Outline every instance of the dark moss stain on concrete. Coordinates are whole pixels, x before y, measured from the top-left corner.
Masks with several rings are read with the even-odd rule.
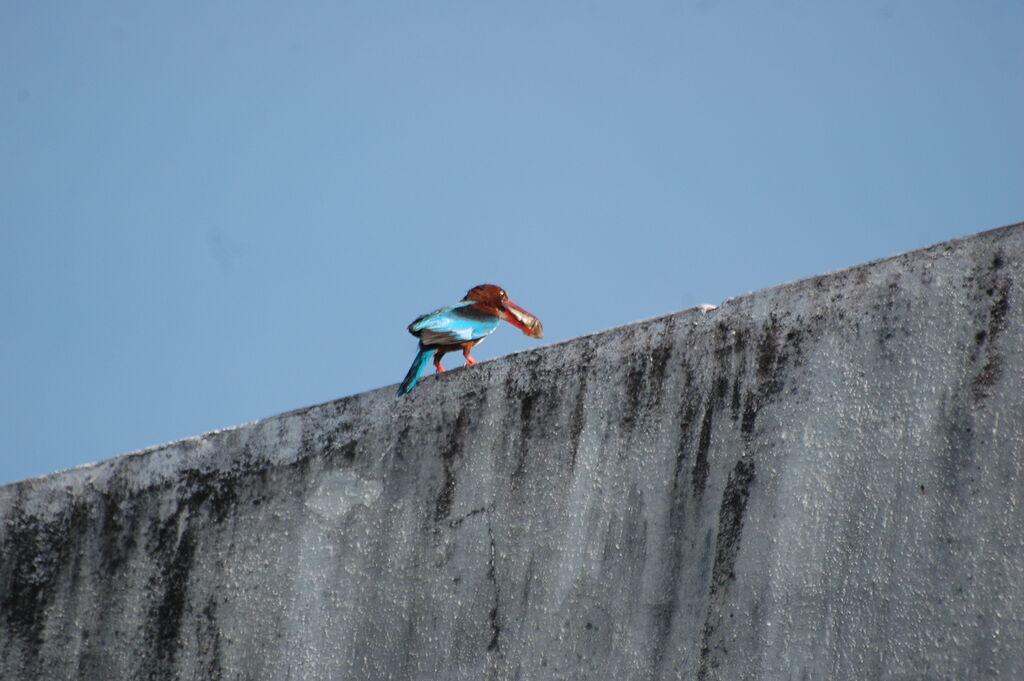
[[[741,431],[745,440],[750,440],[753,436],[757,413],[760,407],[757,392],[749,392],[744,405],[741,423]]]
[[[665,377],[672,351],[671,345],[667,341],[665,345],[656,347],[637,354],[631,357],[625,380],[623,419],[624,430],[631,431],[635,429],[641,418],[655,410],[660,406],[666,388]]]
[[[192,469],[185,472],[184,483],[187,489],[191,490],[186,502],[188,509],[193,513],[203,510],[216,523],[221,523],[237,505],[238,499],[236,488],[238,481],[238,475],[224,475],[218,472],[202,472]],[[294,465],[300,468],[308,467],[308,459],[299,459]]]
[[[945,498],[961,507],[971,502],[967,495],[973,486],[971,480],[977,452],[974,440],[973,411],[969,405],[969,398],[965,395],[954,394],[944,399],[941,406],[942,418],[940,422],[944,432],[943,442],[945,446],[938,451],[940,480]]]
[[[120,577],[142,552],[160,568],[149,582],[151,602],[147,627],[152,646],[140,652],[138,662],[151,678],[172,678],[183,622],[188,614],[189,581],[197,552],[197,527],[224,522],[238,505],[238,484],[243,477],[267,483],[268,468],[257,471],[237,471],[230,474],[185,470],[173,485],[181,488],[179,505],[168,519],[140,526],[147,500],[166,492],[172,482],[138,493],[125,493],[126,482],[115,473],[106,492],[85,494],[67,506],[67,511],[45,521],[18,510],[4,535],[0,573],[0,616],[14,636],[3,645],[7,655],[16,644],[28,655],[41,650],[52,601],[58,590],[77,593],[88,587],[79,584],[93,570],[101,577],[93,585],[100,597],[91,621],[81,623],[82,649],[79,666],[84,673],[104,667],[105,654],[94,645],[92,633],[110,625],[119,608],[113,597]],[[81,561],[89,538],[96,540],[96,562],[85,566]],[[296,468],[301,476],[308,461],[303,460],[285,468]],[[63,612],[61,618],[73,617],[75,613]]]
[[[735,357],[742,356],[746,350],[747,342],[746,331],[742,328],[731,326],[724,321],[718,321],[715,326],[714,334],[715,338],[714,351],[718,364],[723,365],[730,361]]]
[[[690,503],[690,496],[683,481],[687,474],[681,464],[681,459],[677,457],[676,469],[669,512],[668,525],[670,529],[668,536],[668,545],[664,547],[667,565],[662,577],[659,592],[664,594],[664,600],[652,605],[651,612],[653,630],[655,634],[654,647],[652,653],[652,666],[658,673],[662,672],[667,662],[665,653],[671,641],[674,617],[678,609],[679,591],[686,562],[687,526],[687,514]]]
[[[798,329],[791,329],[786,333],[785,342],[788,347],[792,348],[793,353],[798,357],[802,354],[801,347],[804,335],[802,331]]]
[[[345,464],[352,464],[354,461],[356,456],[358,443],[355,441],[351,441],[341,445],[337,445],[336,450],[337,454]]]
[[[533,379],[524,387],[517,385],[511,377],[506,384],[506,398],[509,403],[509,411],[516,416],[511,420],[515,425],[516,434],[511,454],[513,465],[511,480],[512,489],[516,490],[520,488],[531,470],[529,459],[531,444],[537,438],[547,438],[565,426],[563,422],[555,421],[560,412],[561,385],[555,373],[535,371]]]
[[[493,591],[493,600],[492,607],[489,612],[489,619],[491,630],[491,637],[487,647],[488,652],[499,651],[501,631],[502,631],[499,608],[500,602],[500,595],[496,572],[496,550],[493,532],[488,518],[489,551],[487,577]]]
[[[325,429],[321,431],[313,429],[303,429],[301,451],[317,455],[326,462],[337,462],[351,465],[355,458],[356,452],[356,438],[352,431],[351,424],[345,423],[334,429]]]
[[[205,679],[221,679],[223,674],[220,630],[218,623],[217,602],[212,595],[207,600],[202,612],[202,618],[201,631],[198,637],[199,666],[203,671]]]
[[[138,531],[138,516],[130,511],[134,505],[134,498],[116,493],[110,493],[99,498],[97,507],[100,523],[99,535],[101,543],[101,569],[103,573],[114,577],[120,574],[125,568],[130,558],[136,551],[136,538]]]
[[[635,426],[637,415],[641,402],[641,392],[643,388],[643,382],[644,368],[643,364],[634,360],[629,369],[626,376],[626,388],[624,396],[624,401],[623,424],[627,430],[632,430]]]
[[[78,544],[84,536],[88,524],[89,510],[85,503],[75,502],[68,506],[65,512],[46,522],[18,510],[8,528],[2,550],[3,559],[0,575],[0,615],[6,623],[6,628],[21,645],[22,652],[32,661],[41,651],[49,608],[61,581],[76,576],[65,574],[72,568],[71,561],[78,553]],[[15,639],[4,642],[3,654],[10,654],[9,647],[15,644]],[[29,662],[30,667],[34,669],[34,662]]]
[[[589,344],[582,349],[579,365],[580,377],[569,425],[569,451],[567,465],[570,475],[575,469],[577,458],[581,443],[582,434],[585,423],[585,403],[588,392],[589,376],[595,354],[593,346]]]
[[[444,476],[441,489],[436,498],[434,517],[436,521],[442,521],[448,518],[453,500],[457,482],[456,473],[458,461],[465,448],[465,438],[469,420],[468,410],[464,407],[460,409],[450,432],[446,439],[447,444],[441,453]]]
[[[759,383],[770,385],[775,379],[773,371],[779,354],[779,344],[777,339],[778,329],[778,322],[773,316],[764,333],[758,347],[756,374]]]
[[[728,619],[725,612],[729,602],[725,594],[729,585],[736,579],[735,562],[739,552],[745,513],[751,490],[756,478],[754,463],[747,458],[738,460],[727,481],[720,506],[718,528],[715,544],[715,557],[709,587],[709,606],[702,635],[698,679],[706,679],[711,670],[717,668],[728,652],[716,635],[724,619]]]
[[[198,548],[197,536],[199,529],[212,523],[221,523],[235,510],[239,500],[237,490],[240,477],[248,477],[243,471],[228,475],[214,471],[206,472],[190,469],[183,472],[179,484],[183,489],[177,494],[181,500],[173,513],[163,521],[154,521],[147,533],[147,553],[160,568],[151,579],[149,588],[156,596],[149,613],[149,636],[152,643],[152,653],[145,665],[148,678],[174,678],[177,654],[181,646],[181,634],[186,619],[189,615],[189,588]],[[309,461],[308,457],[285,466],[304,478],[308,472]]]
[[[914,319],[907,296],[902,295],[902,274],[898,271],[889,277],[887,285],[880,298],[872,307],[872,311],[877,318],[877,323],[872,325],[876,341],[881,348],[882,356],[890,361],[895,362],[897,358],[890,346],[893,339],[904,340],[911,335],[909,320]]]
[[[784,344],[779,339],[781,325],[776,316],[772,314],[770,321],[766,324],[758,350],[758,364],[757,368],[758,390],[764,399],[780,393],[784,386],[783,371],[787,366],[791,356],[797,349],[791,346],[794,337],[793,332],[787,333],[787,340]]]
[[[359,439],[351,425],[346,423],[333,430],[325,430],[321,432],[309,432],[313,429],[304,429],[302,451],[317,455],[324,462],[330,465],[349,468],[354,464],[359,453]]]
[[[712,394],[713,399],[717,405],[724,405],[729,388],[729,382],[728,377],[724,375],[720,375],[715,379]],[[688,382],[692,384],[692,379]]]
[[[708,400],[702,422],[691,478],[692,487],[694,495],[698,501],[702,498],[706,486],[709,468],[708,461],[708,453],[710,448],[714,409],[714,404]]]
[[[583,428],[585,421],[585,402],[587,391],[587,376],[585,372],[581,379],[580,386],[576,394],[573,410],[570,418],[569,433],[569,445],[568,470],[570,474],[574,471],[580,447]]]
[[[739,459],[730,474],[724,491],[720,508],[714,567],[712,573],[710,592],[713,596],[729,582],[735,579],[733,567],[738,550],[743,527],[744,515],[751,488],[755,480],[755,469],[753,461],[746,459]]]
[[[399,429],[391,448],[392,455],[397,462],[405,462],[405,454],[409,447],[411,440],[411,430],[409,424],[403,424]]]
[[[1011,287],[1011,279],[992,275],[985,289],[985,294],[990,301],[986,328],[977,332],[975,336],[976,351],[973,356],[977,357],[979,351],[984,357],[984,365],[975,375],[972,382],[972,394],[976,402],[989,397],[992,388],[1001,378],[1003,371],[1003,358],[996,342],[1001,333],[1005,330],[1009,311],[1009,295]],[[993,272],[1003,266],[1001,256],[997,253],[992,262]]]
[[[687,465],[691,458],[697,459],[701,457],[701,438],[694,436],[698,414],[703,403],[707,403],[706,410],[713,410],[713,395],[703,399],[697,385],[692,367],[687,363],[685,368],[680,421],[680,431],[674,464],[668,522],[669,530],[667,546],[662,547],[667,563],[658,593],[666,594],[664,600],[651,606],[652,625],[655,636],[652,663],[654,669],[660,674],[667,663],[666,651],[671,641],[674,615],[677,609],[678,591],[685,563],[686,527],[687,513],[691,499],[691,491],[694,473],[693,468],[706,467],[706,450],[703,454],[705,461],[692,467]],[[705,429],[703,423],[709,419],[706,412],[702,421],[701,432]],[[695,439],[697,443],[695,456],[691,457]],[[691,480],[691,485],[686,484],[687,479]]]
[[[196,547],[195,530],[187,525],[173,548],[167,547],[168,562],[164,563],[153,587],[162,593],[151,613],[151,621],[155,624],[152,639],[154,645],[153,676],[157,678],[175,678],[174,666],[177,653],[181,645],[179,640],[188,599],[189,578],[195,558]],[[160,533],[166,535],[173,533],[173,529],[165,526]]]
[[[673,478],[673,495],[675,495],[684,474],[684,463],[690,459],[689,455],[693,440],[693,429],[697,413],[701,405],[701,399],[699,393],[695,388],[694,371],[686,364],[680,415],[680,430],[677,444]]]
[[[778,341],[780,323],[774,314],[764,326],[757,347],[757,353],[755,361],[755,380],[753,388],[747,390],[743,401],[742,414],[740,426],[743,437],[747,442],[753,438],[756,419],[761,408],[784,388],[784,374],[789,358],[789,351]],[[737,378],[737,385],[741,379]]]
[[[535,422],[533,416],[538,399],[538,393],[534,391],[525,393],[520,397],[519,410],[519,421],[520,427],[518,441],[515,454],[515,466],[511,475],[512,488],[517,489],[521,484],[526,473],[531,430],[531,424]]]
[[[649,388],[652,401],[652,406],[658,406],[662,397],[665,383],[665,378],[666,372],[672,351],[672,346],[666,342],[666,344],[655,348],[651,351],[650,360],[651,366]]]
[[[737,380],[733,382],[733,388],[731,394],[731,400],[730,404],[731,412],[731,417],[733,421],[739,420],[742,405],[741,386],[741,380]]]

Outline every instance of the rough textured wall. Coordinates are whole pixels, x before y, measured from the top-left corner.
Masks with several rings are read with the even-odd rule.
[[[1024,225],[1018,225],[739,297],[704,315],[692,309],[424,379],[405,399],[387,388],[0,488],[0,678],[7,679],[827,679],[1023,679],[1024,660]]]

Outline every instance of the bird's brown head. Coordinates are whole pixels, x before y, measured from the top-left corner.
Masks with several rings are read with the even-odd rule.
[[[463,300],[477,303],[476,307],[499,317],[518,327],[527,335],[537,338],[543,337],[543,328],[539,319],[518,305],[509,300],[507,293],[501,287],[491,284],[482,284],[469,289]]]

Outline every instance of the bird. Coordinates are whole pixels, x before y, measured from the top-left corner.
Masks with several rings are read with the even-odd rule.
[[[416,384],[431,358],[438,373],[445,371],[440,361],[446,353],[461,349],[465,358],[467,366],[477,362],[470,355],[472,347],[481,342],[497,328],[502,319],[521,329],[524,334],[536,338],[543,338],[543,326],[538,318],[510,300],[505,290],[493,284],[481,284],[470,289],[461,301],[420,316],[407,326],[408,331],[419,339],[418,353],[398,390],[399,395],[408,393]]]

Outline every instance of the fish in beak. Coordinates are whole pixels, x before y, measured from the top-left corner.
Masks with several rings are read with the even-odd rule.
[[[527,335],[536,338],[543,338],[543,328],[539,319],[523,308],[509,300],[505,299],[499,312],[501,318],[519,328]]]

